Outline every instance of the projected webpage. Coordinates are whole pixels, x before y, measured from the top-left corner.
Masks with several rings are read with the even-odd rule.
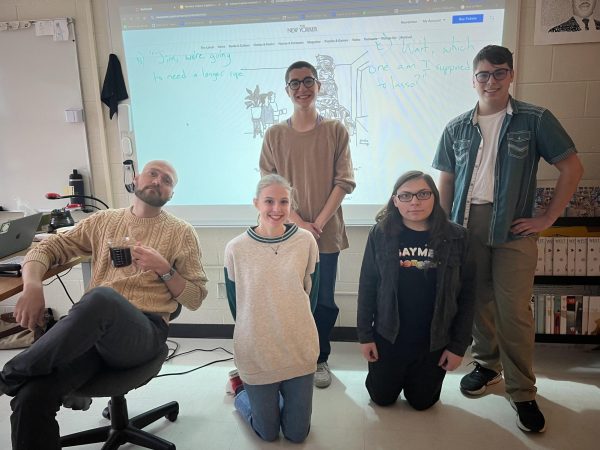
[[[229,16],[209,16],[195,8],[194,12],[146,13],[147,18],[155,21],[151,28],[136,29],[138,24],[124,20],[123,38],[139,166],[154,158],[168,158],[178,168],[180,181],[173,201],[174,205],[249,205],[259,176],[258,163],[263,136],[269,126],[286,120],[294,110],[285,90],[284,74],[288,65],[297,60],[305,60],[317,67],[321,88],[316,106],[323,117],[339,119],[348,129],[357,185],[354,193],[346,197],[345,205],[380,205],[386,202],[395,179],[406,170],[417,169],[432,173],[431,161],[444,126],[454,116],[473,107],[477,101],[471,79],[473,57],[483,45],[502,42],[504,8],[383,15],[370,15],[339,18],[341,9],[334,18],[290,21],[206,25],[215,22],[232,20]],[[189,26],[189,20],[201,20],[204,26]],[[154,28],[166,20],[170,26]]]

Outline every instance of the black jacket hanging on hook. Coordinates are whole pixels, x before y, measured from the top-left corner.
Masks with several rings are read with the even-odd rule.
[[[110,111],[110,119],[117,111],[118,103],[128,98],[125,82],[123,76],[120,62],[115,54],[110,54],[106,73],[101,93],[101,101],[109,107]]]

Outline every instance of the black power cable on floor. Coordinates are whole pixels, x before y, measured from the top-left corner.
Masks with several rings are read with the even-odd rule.
[[[66,294],[70,301],[73,305],[75,304],[68,291],[64,283],[59,274],[57,274],[56,277],[62,286]]]
[[[55,277],[51,279],[52,280],[47,283],[45,283],[41,284],[45,287],[46,286],[48,286],[55,282],[57,278],[56,279],[56,275]],[[69,269],[62,273],[60,275],[64,276],[71,272],[72,268],[69,268]]]
[[[170,340],[166,341],[177,346],[173,349],[169,349],[171,352],[165,361],[166,362],[171,360],[177,357],[199,351],[204,352],[212,352],[217,350],[221,350],[230,355],[234,355],[232,352],[222,347],[218,347],[211,349],[204,349],[198,348],[187,351],[182,353],[176,354],[176,353],[179,348],[179,344],[177,342]],[[215,360],[205,364],[186,371],[180,372],[169,373],[156,375],[154,378],[164,377],[169,376],[175,376],[188,374],[195,371],[208,366],[212,365],[216,363],[225,362],[233,360],[233,357],[230,358]]]
[[[61,275],[65,276],[71,272],[72,268],[69,268],[68,270],[60,274],[56,274],[54,278],[49,282],[45,284],[42,285],[45,287],[51,285],[54,281],[58,280],[62,286],[66,294],[70,301],[73,305],[75,304],[66,287],[62,279],[61,280]]]
[[[232,352],[222,347],[218,347],[211,349],[203,349],[199,348],[190,350],[182,353],[177,353],[180,346],[176,341],[171,340],[167,340],[167,343],[174,344],[174,348],[169,348],[169,353],[165,361],[166,362],[180,356],[199,351],[206,352],[212,352],[218,350],[220,350],[230,355],[234,355]],[[216,360],[189,370],[183,372],[179,372],[156,375],[155,378],[170,376],[184,375],[216,363],[225,362],[233,360],[233,357],[224,359]],[[53,280],[42,286],[48,286],[58,279],[71,303],[75,304],[68,291],[60,275],[58,273]],[[68,274],[73,269],[71,268],[62,274],[64,276]]]
[[[195,371],[206,367],[216,363],[231,361],[233,360],[233,357],[228,358],[219,360],[215,360],[205,364],[186,371],[163,374],[156,375],[155,378],[171,376],[176,376],[188,374]]]

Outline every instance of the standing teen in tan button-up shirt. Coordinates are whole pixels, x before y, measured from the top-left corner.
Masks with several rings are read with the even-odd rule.
[[[340,251],[348,247],[341,205],[343,198],[354,190],[355,184],[350,153],[348,132],[340,122],[322,118],[316,108],[316,101],[320,88],[316,69],[309,62],[297,61],[288,68],[285,75],[286,91],[294,106],[293,115],[287,121],[270,127],[265,134],[260,160],[261,175],[276,173],[288,179],[296,191],[297,209],[291,212],[290,220],[313,234],[317,240],[320,254],[320,283],[317,305],[314,315],[319,335],[320,351],[314,385],[324,389],[332,382],[327,362],[331,350],[329,339],[339,311],[334,298],[337,263]]]

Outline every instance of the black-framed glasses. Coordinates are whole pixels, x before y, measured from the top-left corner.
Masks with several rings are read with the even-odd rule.
[[[298,90],[301,84],[303,84],[307,88],[311,88],[317,81],[317,79],[313,77],[309,76],[308,76],[303,79],[304,80],[300,80],[294,79],[289,81],[287,84],[288,87],[293,90]]]
[[[493,76],[495,80],[500,81],[505,79],[508,75],[508,74],[512,72],[512,69],[505,68],[501,68],[493,71],[494,72],[486,71],[482,71],[475,74],[474,76],[477,82],[482,83],[487,83],[491,76]]]
[[[428,190],[422,190],[415,193],[407,192],[403,192],[393,195],[401,202],[408,202],[412,201],[413,197],[415,197],[419,200],[426,200],[430,199],[432,195],[432,191]]]

